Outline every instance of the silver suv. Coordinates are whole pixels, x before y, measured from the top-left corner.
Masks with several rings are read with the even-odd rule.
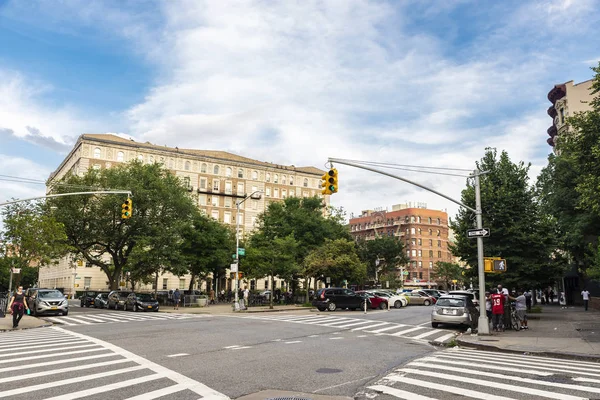
[[[34,316],[51,313],[56,314],[68,315],[68,301],[64,295],[59,291],[55,289],[37,289],[35,290],[28,291],[29,295],[27,298],[28,305]]]

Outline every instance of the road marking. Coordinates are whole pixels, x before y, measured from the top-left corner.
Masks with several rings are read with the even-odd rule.
[[[179,353],[177,354],[167,355],[167,357],[174,357],[189,356],[189,354],[187,353]]]
[[[0,364],[25,361],[34,359],[52,357],[56,355],[50,354],[46,355],[40,355],[25,357],[18,357],[13,359],[5,360],[0,360]],[[63,356],[75,354],[79,354],[100,351],[105,350],[102,348],[96,348],[94,349],[89,349],[77,351],[65,352],[64,352],[59,355]]]
[[[428,336],[430,336],[439,332],[440,331],[433,330],[429,330],[431,331],[426,332],[414,337],[411,338],[416,339],[420,339],[424,338]]]
[[[407,325],[400,324],[396,324],[389,327],[384,328],[372,331],[367,331],[365,332],[376,333],[376,334],[381,333],[390,330],[407,326]]]
[[[515,400],[512,398],[506,397],[495,394],[491,394],[458,387],[445,384],[440,384],[433,382],[415,379],[397,375],[384,378],[387,379],[391,379],[395,381],[408,384],[452,393],[460,396],[464,396],[484,400]]]
[[[369,324],[372,322],[370,321],[361,321],[359,322],[355,322],[347,324],[342,325],[338,325],[335,327],[340,328],[344,328],[352,326],[367,324]],[[368,325],[371,326],[373,325]],[[328,324],[327,326],[329,326]]]
[[[292,344],[299,343],[303,342],[298,340],[296,341],[292,341],[284,342],[287,344]]]
[[[319,336],[321,335],[316,334],[314,335],[307,336],[310,338],[314,338]]]
[[[74,371],[78,371],[84,369],[95,368],[105,366],[111,366],[117,364],[131,362],[130,360],[124,359],[119,360],[114,360],[97,363],[90,364],[86,364],[70,367],[59,369],[52,369],[51,373],[54,375],[56,374]],[[29,379],[48,375],[48,371],[42,371],[44,372],[33,373],[22,375],[24,374],[18,374],[14,376],[9,377],[0,379],[0,383],[5,383],[15,381],[19,381],[25,379]]]
[[[360,378],[356,380],[350,381],[335,385],[319,389],[314,391],[313,393],[317,393],[323,391],[335,388],[349,384],[357,382],[365,381],[366,380],[370,380],[376,377],[377,375],[373,376],[370,376],[362,378]]]
[[[64,344],[70,344],[87,343],[83,340],[64,339],[60,341],[50,341],[52,342],[44,341],[35,341],[35,348],[37,349],[51,347],[58,347],[62,349]],[[6,351],[15,350],[28,349],[32,348],[31,341],[28,343],[20,343],[27,345],[18,347],[8,346],[10,348]]]
[[[32,339],[36,341],[36,343],[59,343],[67,341],[68,342],[72,341],[72,338],[66,338],[62,335],[60,336],[54,336],[46,338],[46,337],[43,338],[44,340],[37,341],[37,338],[29,338],[13,341],[7,341],[3,339],[2,344],[0,346],[0,350],[6,348],[12,348],[13,346],[17,346],[21,345],[26,344],[30,346]]]
[[[84,397],[88,397],[97,394],[104,393],[110,391],[151,381],[160,379],[165,377],[158,374],[154,374],[146,376],[121,382],[111,384],[95,388],[61,395],[55,397],[49,398],[44,399],[47,400],[72,400]]]
[[[92,323],[90,322],[81,320],[77,318],[62,316],[63,317],[59,318],[54,317],[53,319],[62,321],[64,319],[77,322],[78,323],[86,325],[91,325]]]
[[[230,349],[242,346],[240,345],[233,345],[224,347],[222,348],[226,349]]]
[[[236,347],[231,349],[231,350],[235,350],[246,349],[253,347],[251,346],[239,346],[241,347]]]
[[[351,329],[351,331],[364,330],[370,328],[376,328],[374,327],[390,324],[387,322],[381,322],[373,325],[369,325],[361,327],[359,327]]]
[[[67,321],[65,321],[61,318],[53,317],[45,317],[44,319],[48,320],[51,322],[55,322],[63,324],[69,326],[75,326],[78,325]]]
[[[170,395],[180,391],[185,390],[185,388],[178,384],[146,393],[126,399],[127,400],[150,400]]]
[[[7,353],[0,354],[0,358],[7,357],[17,356],[29,354],[33,354],[46,353],[53,352],[57,350],[56,348],[49,348],[51,349],[32,350],[26,351],[22,351]],[[61,352],[63,350],[78,349],[92,347],[99,347],[95,344],[91,344],[88,342],[84,342],[88,344],[77,345],[75,346],[60,347]],[[48,355],[39,355],[43,357]]]
[[[401,336],[405,335],[404,334],[419,330],[425,328],[421,327],[417,326],[418,327],[415,327],[390,334],[392,336],[397,336],[395,337]]]
[[[272,342],[279,342],[283,340],[281,339],[276,339],[272,340]]]
[[[359,335],[356,337],[361,338],[368,337],[368,335]]]
[[[451,333],[434,339],[434,342],[440,342],[440,343],[452,338],[453,338],[457,335],[455,333]]]
[[[437,399],[416,394],[408,392],[403,390],[381,385],[374,385],[366,388],[379,392],[386,394],[405,400],[437,400]]]
[[[328,338],[331,340],[344,339],[344,337],[336,336],[338,337],[334,337]]]
[[[44,362],[32,364],[24,364],[26,363],[17,364],[13,366],[5,368],[0,368],[0,373],[32,368],[42,367],[54,365],[59,364],[63,364],[75,362],[80,361],[84,361],[101,358],[112,357],[116,354],[106,353],[102,354],[89,356],[72,358],[53,361]]]

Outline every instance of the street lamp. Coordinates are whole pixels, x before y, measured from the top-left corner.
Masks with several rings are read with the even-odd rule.
[[[239,262],[239,221],[240,205],[250,198],[257,200],[261,199],[262,190],[257,190],[243,198],[242,200],[236,202],[236,244],[235,263],[237,266],[237,271],[235,272],[234,285],[234,310],[237,311],[240,309],[239,304],[238,286]]]

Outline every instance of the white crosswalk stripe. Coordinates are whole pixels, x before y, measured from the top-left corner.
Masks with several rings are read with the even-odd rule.
[[[557,359],[519,354],[501,353],[467,349],[451,348],[414,360],[396,369],[358,394],[357,399],[377,399],[380,395],[386,399],[390,397],[402,399],[455,400],[467,398],[498,400],[503,399],[547,399],[576,400],[594,398],[600,398],[600,363]]]
[[[268,321],[275,321],[292,323],[310,325],[315,325],[339,329],[348,329],[351,331],[358,331],[374,334],[405,338],[413,340],[428,342],[443,343],[451,340],[456,336],[457,332],[431,328],[424,326],[419,326],[358,318],[344,317],[328,315],[317,315],[301,316],[290,314],[281,314],[277,315],[260,315],[238,316],[235,317]]]
[[[88,315],[78,314],[70,314],[69,316],[47,317],[42,317],[43,319],[53,323],[67,326],[88,325],[93,325],[105,323],[130,322],[139,321],[152,321],[175,320],[209,317],[208,315],[198,314],[161,313],[145,314],[147,313],[138,314],[130,313],[121,311],[121,312],[86,314]]]
[[[18,396],[25,396],[30,399],[77,399],[104,393],[115,389],[127,388],[131,399],[152,399],[169,396],[177,398],[179,393],[192,392],[199,398],[214,400],[227,400],[227,396],[183,375],[127,351],[108,342],[57,327],[51,327],[28,331],[16,331],[0,333],[0,342],[3,346],[0,350],[0,399]],[[155,381],[151,387],[139,384],[150,381]],[[80,383],[82,389],[77,389]]]

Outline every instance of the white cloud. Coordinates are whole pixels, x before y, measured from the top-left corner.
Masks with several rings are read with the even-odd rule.
[[[20,199],[41,196],[45,195],[45,184],[26,184],[22,182],[18,182],[8,177],[26,178],[32,180],[42,180],[49,175],[51,171],[46,167],[27,159],[19,157],[14,157],[0,154],[0,171],[2,171],[2,176],[0,176],[0,192],[2,195],[0,202],[9,201],[13,198]]]

